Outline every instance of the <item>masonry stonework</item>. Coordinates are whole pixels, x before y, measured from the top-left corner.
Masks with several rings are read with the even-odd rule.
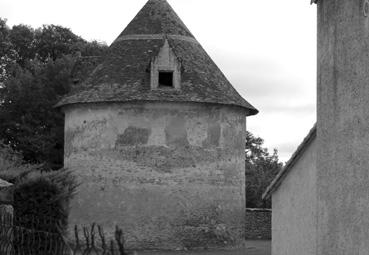
[[[88,224],[95,222],[103,225],[108,233],[118,224],[124,229],[128,246],[134,248],[147,249],[154,248],[167,249],[203,247],[227,245],[241,241],[244,237],[245,187],[244,158],[245,124],[244,110],[239,107],[193,103],[143,103],[99,104],[65,108],[65,167],[74,170],[81,182],[78,194],[71,207],[70,224]]]
[[[247,208],[246,211],[246,227],[245,238],[248,240],[270,240],[272,236],[271,233],[271,226],[272,210],[270,209],[259,209]]]

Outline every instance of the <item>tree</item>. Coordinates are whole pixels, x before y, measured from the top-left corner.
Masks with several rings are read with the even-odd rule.
[[[34,163],[40,163],[47,162],[51,168],[58,168],[62,164],[63,140],[63,114],[52,108],[60,98],[70,90],[71,78],[71,72],[75,59],[70,56],[65,56],[55,61],[51,60],[45,64],[35,61],[29,63],[28,69],[19,68],[14,76],[9,78],[5,84],[4,88],[0,90],[0,96],[3,102],[0,108],[0,132],[2,139],[16,150],[22,152],[24,158],[27,162]]]
[[[271,155],[266,148],[262,147],[264,142],[262,138],[256,137],[251,133],[247,131],[246,140],[246,152],[245,150],[246,158],[245,162],[246,176],[246,207],[251,208],[271,208],[271,200],[263,201],[262,199],[262,195],[265,190],[270,183],[276,175],[282,168],[282,164],[283,163],[279,162],[277,149]]]
[[[12,28],[9,32],[9,41],[11,44],[12,49],[17,52],[17,57],[18,55],[17,61],[23,68],[27,60],[34,59],[36,55],[35,47],[34,42],[35,33],[33,29],[31,27],[23,25],[17,25],[12,27]]]
[[[6,25],[6,20],[0,19],[0,44],[8,46],[7,50],[2,53],[0,64],[0,138],[13,149],[21,153],[25,161],[31,163],[46,163],[46,168],[59,169],[63,164],[64,115],[53,107],[63,96],[70,92],[73,84],[74,76],[78,76],[78,80],[83,80],[87,75],[97,64],[96,58],[92,58],[95,62],[87,67],[87,71],[85,66],[76,66],[80,59],[86,56],[96,56],[91,54],[97,54],[104,55],[108,46],[95,42],[90,43],[75,35],[69,29],[58,26],[50,25],[35,30],[25,25],[14,26],[10,30]],[[78,70],[83,67],[83,71]]]
[[[17,57],[17,53],[13,48],[9,38],[10,30],[8,26],[6,24],[6,19],[4,19],[0,18],[0,88],[5,85],[4,84],[5,80],[8,78],[10,71],[14,66],[16,62]]]
[[[6,23],[8,21],[5,19],[0,18],[0,56],[3,56],[8,53],[9,47],[10,49],[9,34],[9,28]]]
[[[70,29],[59,26],[53,25],[45,25],[41,28],[35,30],[35,38],[34,42],[36,50],[38,57],[41,61],[46,61],[49,59],[55,60],[65,55],[75,53],[72,52],[73,46],[80,42],[84,44],[87,42],[72,32],[71,33]]]

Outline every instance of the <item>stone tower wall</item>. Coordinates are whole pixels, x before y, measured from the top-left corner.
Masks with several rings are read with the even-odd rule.
[[[237,107],[192,103],[127,103],[125,104],[104,104],[69,106],[65,109],[65,167],[74,170],[82,184],[71,206],[70,224],[89,224],[93,222],[103,225],[107,232],[111,232],[116,224],[123,228],[128,246],[137,249],[173,249],[187,247],[203,247],[228,245],[242,241],[244,237],[245,191],[244,153],[245,133],[245,111]]]
[[[318,202],[317,227],[317,255],[368,254],[369,248],[369,128],[369,6],[368,0],[318,0],[318,120],[317,137],[318,141],[317,162],[317,198]]]

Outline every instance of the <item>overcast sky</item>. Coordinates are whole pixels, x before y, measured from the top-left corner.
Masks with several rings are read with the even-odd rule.
[[[242,96],[261,112],[247,119],[247,129],[265,140],[265,145],[270,149],[277,148],[282,161],[286,162],[316,121],[316,7],[310,4],[310,0],[178,0],[168,0],[184,22]],[[69,28],[75,33],[88,40],[98,40],[109,44],[114,40],[147,1],[145,0],[0,0],[0,17],[8,19],[8,25],[25,24],[35,28],[45,24],[61,25]]]

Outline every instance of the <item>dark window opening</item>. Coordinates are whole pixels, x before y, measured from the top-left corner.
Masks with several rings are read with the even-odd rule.
[[[173,84],[173,72],[164,72],[160,71],[159,74],[159,87],[174,87]]]

